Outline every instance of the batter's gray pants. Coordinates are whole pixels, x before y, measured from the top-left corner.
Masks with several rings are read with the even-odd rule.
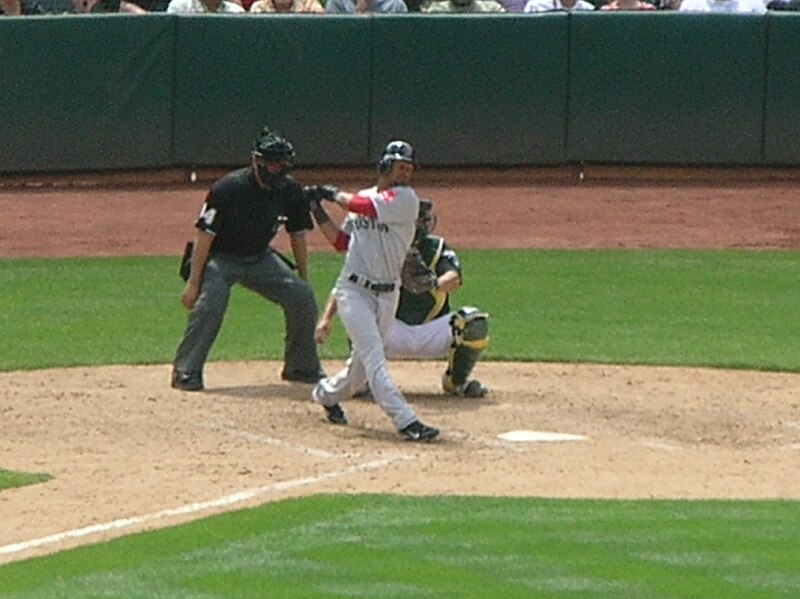
[[[346,280],[339,279],[336,286],[336,296],[339,316],[353,345],[351,355],[344,369],[335,375],[319,381],[312,391],[312,397],[318,403],[325,406],[332,406],[352,397],[354,391],[361,390],[368,381],[373,398],[391,419],[397,429],[401,430],[416,420],[416,414],[390,376],[384,351],[384,342],[394,318],[399,296],[398,290],[388,293],[374,293]]]

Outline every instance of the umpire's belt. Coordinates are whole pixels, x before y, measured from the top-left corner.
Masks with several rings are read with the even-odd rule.
[[[348,280],[371,291],[381,293],[381,292],[386,293],[394,291],[396,287],[395,283],[376,283],[369,280],[362,276],[354,274],[349,274]]]

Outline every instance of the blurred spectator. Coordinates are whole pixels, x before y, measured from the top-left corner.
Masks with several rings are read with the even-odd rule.
[[[249,13],[324,13],[325,10],[318,0],[258,0],[249,7]]]
[[[127,0],[21,0],[22,9],[24,14],[31,15],[64,14],[100,14],[117,13],[146,14],[147,11],[138,4]]]
[[[72,5],[75,13],[79,14],[98,13],[120,13],[143,14],[148,12],[138,5],[126,0],[72,0]]]
[[[800,0],[771,0],[766,6],[767,10],[786,11],[800,11]]]
[[[244,8],[235,2],[228,0],[171,0],[168,5],[166,11],[168,13],[242,13],[246,12]]]
[[[503,7],[507,13],[512,13],[519,14],[523,13],[525,5],[527,4],[528,0],[497,0]]]
[[[370,13],[405,13],[409,12],[407,6],[403,0],[327,0],[325,7],[326,13],[335,14]]]
[[[595,5],[585,0],[528,0],[523,9],[523,13],[535,13],[557,11],[586,11],[595,10]]]
[[[652,4],[643,0],[613,0],[607,4],[601,6],[599,10],[610,11],[639,11],[646,10],[644,11],[656,10],[656,7]]]
[[[495,0],[441,0],[432,2],[423,12],[434,14],[453,13],[506,13],[505,8]]]
[[[12,16],[21,15],[22,13],[22,8],[19,0],[0,0],[0,15]]]
[[[719,13],[739,13],[762,14],[766,13],[766,7],[763,0],[683,0],[680,5],[679,11],[686,12]]]
[[[143,8],[146,12],[165,12],[170,0],[136,0],[136,3]]]

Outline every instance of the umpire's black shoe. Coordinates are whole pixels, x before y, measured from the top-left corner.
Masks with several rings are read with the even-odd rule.
[[[327,376],[325,372],[321,370],[309,372],[295,370],[289,371],[284,370],[281,375],[281,378],[285,381],[312,384],[316,383]]]
[[[175,370],[172,372],[171,385],[172,388],[184,391],[200,391],[204,389],[202,374],[194,372],[190,373]]]
[[[434,427],[428,426],[417,420],[413,422],[406,427],[400,430],[400,434],[406,439],[412,441],[430,441],[439,435],[440,430]]]
[[[346,416],[343,410],[339,404],[335,404],[334,406],[323,406],[326,414],[328,421],[334,424],[345,425],[348,423]]]

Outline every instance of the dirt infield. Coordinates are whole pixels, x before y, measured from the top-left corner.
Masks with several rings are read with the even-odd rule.
[[[212,363],[207,367],[207,392],[189,395],[168,389],[169,365],[0,373],[0,468],[53,473],[53,482],[0,493],[0,563],[203,516],[211,513],[305,493],[370,491],[399,493],[634,498],[800,498],[800,377],[795,375],[716,370],[548,364],[479,364],[476,374],[493,389],[488,399],[468,400],[442,397],[437,386],[441,363],[392,363],[392,372],[421,416],[443,428],[442,441],[422,446],[398,441],[387,418],[368,400],[353,400],[348,406],[350,427],[330,427],[309,399],[309,386],[281,383],[278,363]],[[691,186],[671,183],[554,183],[477,185],[473,180],[468,187],[434,182],[417,186],[420,194],[434,200],[440,220],[439,231],[457,248],[737,247],[758,249],[800,248],[800,201],[793,183]],[[0,192],[0,209],[11,226],[0,229],[0,258],[37,256],[178,255],[202,201],[206,185],[108,189],[31,189]],[[519,428],[584,436],[585,440],[553,443],[514,443],[497,436]],[[310,237],[312,248],[326,247],[316,231]],[[369,184],[367,180],[339,182],[348,189]],[[342,363],[328,362],[325,368],[334,371]]]

